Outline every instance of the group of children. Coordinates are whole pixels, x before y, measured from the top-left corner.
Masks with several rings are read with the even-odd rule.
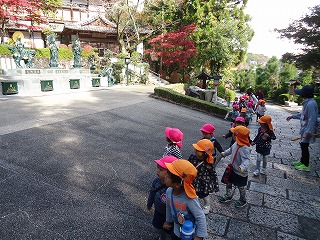
[[[165,132],[167,143],[162,159],[154,160],[157,164],[156,172],[157,176],[153,181],[148,198],[147,207],[149,210],[154,206],[154,214],[152,223],[159,235],[159,239],[182,239],[182,234],[181,229],[186,220],[193,222],[194,229],[193,238],[197,240],[207,237],[207,228],[205,215],[209,213],[211,209],[209,193],[219,192],[219,186],[215,169],[215,164],[216,149],[220,153],[221,157],[229,156],[232,161],[233,170],[226,186],[226,195],[218,197],[219,202],[224,203],[232,200],[233,195],[232,186],[238,187],[240,193],[240,197],[235,203],[236,208],[242,207],[247,204],[245,187],[248,180],[248,169],[250,161],[250,145],[256,145],[257,158],[254,176],[261,174],[266,174],[266,167],[271,147],[271,140],[276,139],[273,131],[272,120],[270,116],[264,115],[257,120],[260,124],[256,137],[251,142],[250,135],[250,131],[245,125],[245,121],[244,117],[239,116],[234,119],[234,124],[228,134],[224,135],[225,138],[232,136],[232,141],[228,149],[224,150],[214,136],[215,127],[211,124],[204,124],[200,130],[202,134],[202,139],[193,144],[194,152],[189,156],[188,160],[182,158],[181,150],[183,138],[183,134],[178,128],[166,128]],[[201,199],[203,201],[202,208],[200,204]],[[261,168],[261,160],[263,163]]]
[[[245,120],[245,126],[248,126],[253,117],[254,114],[256,114],[256,122],[260,118],[265,115],[266,109],[266,101],[262,99],[257,100],[257,99],[253,94],[251,95],[247,94],[240,97],[241,98],[235,97],[235,98],[232,104],[233,109],[229,112],[226,114],[225,119],[234,123],[236,118],[240,116],[244,118]]]

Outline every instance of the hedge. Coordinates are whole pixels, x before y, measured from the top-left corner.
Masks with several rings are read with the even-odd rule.
[[[172,89],[165,87],[156,87],[154,90],[154,95],[158,96],[159,97],[167,99],[176,103],[196,109],[217,115],[223,117],[226,115],[229,110],[226,108],[207,101],[201,100],[193,97],[178,93]]]

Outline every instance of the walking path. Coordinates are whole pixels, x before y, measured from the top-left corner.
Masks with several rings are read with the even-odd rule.
[[[253,177],[253,172],[255,168],[256,156],[255,148],[252,146],[251,159],[252,159],[247,188],[247,195],[248,205],[241,209],[235,209],[233,201],[226,204],[222,204],[217,201],[217,197],[213,195],[211,197],[213,209],[211,214],[208,215],[209,239],[296,239],[319,239],[320,219],[320,158],[320,145],[319,140],[310,147],[310,160],[311,172],[303,172],[295,170],[291,162],[299,160],[301,154],[300,149],[299,141],[291,141],[292,138],[299,137],[299,120],[286,121],[286,117],[292,113],[299,112],[302,107],[283,107],[267,103],[267,114],[272,117],[277,139],[273,141],[273,145],[267,168],[267,175],[261,175],[257,177]],[[255,137],[259,126],[254,120],[248,127],[251,131],[251,140]],[[228,162],[222,159],[217,168],[218,175],[221,177]],[[220,190],[216,195],[223,195],[225,192],[225,186],[221,183]],[[239,194],[236,189],[234,199],[239,199]]]

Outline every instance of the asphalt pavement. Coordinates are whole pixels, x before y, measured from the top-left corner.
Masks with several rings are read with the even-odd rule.
[[[150,185],[155,174],[156,164],[152,161],[161,157],[165,146],[164,128],[168,126],[180,128],[185,136],[181,153],[186,159],[193,152],[192,145],[200,139],[200,127],[205,123],[213,123],[216,127],[215,135],[224,148],[228,147],[230,140],[220,137],[228,131],[229,125],[224,119],[216,118],[211,115],[154,98],[148,95],[153,92],[153,86],[117,86],[86,91],[76,90],[66,94],[44,93],[34,97],[14,95],[6,96],[0,95],[0,239],[140,239],[144,240],[155,239],[151,225],[152,215],[146,208],[146,199]],[[266,176],[253,177],[256,154],[252,147],[250,172],[247,190],[248,205],[241,209],[236,209],[233,202],[226,204],[219,203],[216,196],[224,194],[225,187],[221,183],[219,192],[211,195],[212,211],[207,217],[209,239],[319,239],[320,219],[320,154],[319,141],[311,146],[311,172],[296,171],[289,163],[299,159],[300,150],[298,141],[292,143],[291,138],[299,136],[299,121],[295,120],[288,122],[284,119],[292,112],[300,111],[300,107],[290,108],[267,103],[267,114],[271,115],[277,138],[273,143]],[[228,160],[223,159],[217,166],[218,175],[221,177]],[[259,126],[254,121],[248,125],[253,139]],[[235,199],[239,196],[236,190]]]

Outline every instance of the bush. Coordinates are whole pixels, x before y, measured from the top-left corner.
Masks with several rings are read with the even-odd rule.
[[[286,103],[284,102],[289,100],[289,94],[281,94],[277,97],[276,102],[281,104],[285,104]]]
[[[3,55],[11,55],[11,53],[8,47],[9,45],[4,44],[0,44],[0,56]]]
[[[234,100],[236,96],[236,93],[233,91],[227,88],[226,89],[223,85],[219,85],[221,86],[218,86],[218,97],[220,97],[224,99],[228,102],[230,102]]]
[[[171,89],[167,87],[158,87],[154,89],[154,94],[159,97],[164,98],[179,104],[193,108],[204,111],[208,113],[212,113],[219,116],[223,117],[227,114],[228,110],[227,108],[219,106],[213,103],[195,98],[182,94],[178,93],[172,89]]]

